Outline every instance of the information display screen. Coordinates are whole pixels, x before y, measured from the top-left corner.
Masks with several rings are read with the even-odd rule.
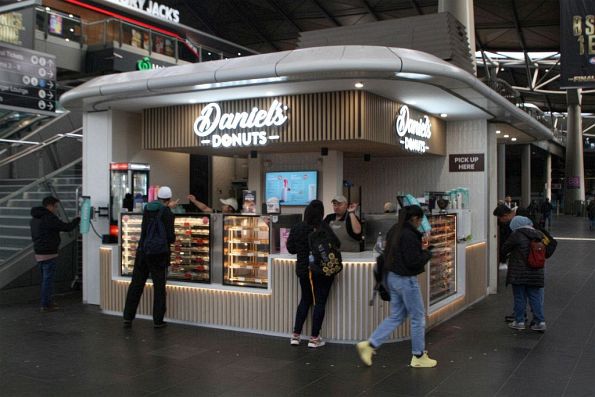
[[[277,198],[281,206],[304,206],[309,204],[309,202],[317,198],[317,171],[287,171],[285,172],[267,172],[265,176],[265,199],[268,200],[273,198]]]

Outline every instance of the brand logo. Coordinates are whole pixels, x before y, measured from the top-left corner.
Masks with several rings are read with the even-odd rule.
[[[425,115],[420,120],[415,120],[410,117],[409,109],[407,105],[403,105],[400,110],[395,123],[396,132],[399,138],[399,141],[403,147],[407,150],[420,153],[424,153],[430,148],[427,146],[427,142],[431,137],[432,133],[431,128],[431,122],[429,116]]]
[[[160,69],[165,68],[164,66],[153,64],[153,63],[150,58],[151,57],[146,56],[136,62],[137,70],[147,70]]]
[[[107,2],[119,5],[123,7],[159,18],[168,21],[178,23],[180,22],[179,10],[158,3],[158,2],[150,0],[106,0]]]
[[[275,99],[271,104],[268,110],[260,109],[256,107],[252,108],[250,112],[227,113],[223,113],[218,103],[210,103],[205,106],[195,121],[193,127],[194,132],[201,139],[200,144],[211,144],[213,148],[224,147],[240,147],[264,145],[270,140],[280,139],[278,135],[269,135],[265,130],[245,132],[223,132],[227,130],[246,129],[270,127],[278,127],[284,124],[288,118],[285,113],[287,107]],[[217,134],[212,134],[216,131],[220,132]]]

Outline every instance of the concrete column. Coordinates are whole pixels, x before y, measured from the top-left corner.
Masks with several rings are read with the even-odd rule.
[[[522,199],[520,205],[526,207],[530,204],[531,200],[531,146],[532,145],[528,144],[523,146],[521,157],[521,185]]]
[[[551,176],[552,172],[552,157],[551,153],[548,152],[546,156],[546,172],[545,179],[546,177],[545,190],[545,197],[550,199],[551,201],[551,192],[552,180]]]
[[[450,12],[460,22],[465,26],[471,53],[471,58],[475,72],[476,72],[476,68],[475,53],[476,49],[475,36],[474,11],[473,0],[439,0],[438,5],[438,12]]]
[[[319,195],[320,199],[324,204],[325,208],[325,215],[333,212],[331,201],[338,194],[342,194],[343,188],[343,152],[333,150],[329,150],[328,155],[322,157],[322,180],[321,182],[322,190]]]
[[[497,147],[497,200],[503,200],[506,195],[506,144],[498,144]]]
[[[565,197],[565,213],[569,213],[572,208],[572,204],[577,200],[585,201],[583,144],[582,133],[581,104],[581,90],[567,90],[567,96],[568,110],[567,133],[565,178],[566,176]],[[569,188],[569,178],[578,179],[579,188]]]

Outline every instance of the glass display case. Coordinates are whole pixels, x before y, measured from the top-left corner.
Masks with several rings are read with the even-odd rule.
[[[429,221],[432,228],[428,243],[433,246],[432,255],[429,268],[429,302],[430,306],[435,304],[457,293],[456,254],[457,244],[456,221],[456,215],[452,214],[429,215]]]
[[[171,247],[171,256],[167,279],[181,281],[210,283],[211,257],[211,221],[209,215],[201,214],[175,214],[174,222],[176,241]],[[121,214],[121,235],[120,239],[121,249],[121,275],[131,277],[133,269],[136,251],[141,231],[142,214],[136,213]]]
[[[227,285],[261,287],[265,289],[268,285],[268,258],[270,250],[269,216],[225,215],[223,219],[223,283]]]

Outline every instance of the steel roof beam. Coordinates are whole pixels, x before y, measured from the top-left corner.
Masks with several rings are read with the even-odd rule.
[[[333,16],[322,6],[318,0],[312,0],[312,1],[322,12],[326,18],[327,19],[334,23],[337,27],[344,26]]]
[[[524,36],[520,25],[517,8],[516,0],[512,0],[512,9],[514,17],[514,22],[517,33],[522,50],[524,54],[527,77],[527,81],[530,82],[532,81],[531,75],[530,64],[531,62],[526,49],[527,48]]]

